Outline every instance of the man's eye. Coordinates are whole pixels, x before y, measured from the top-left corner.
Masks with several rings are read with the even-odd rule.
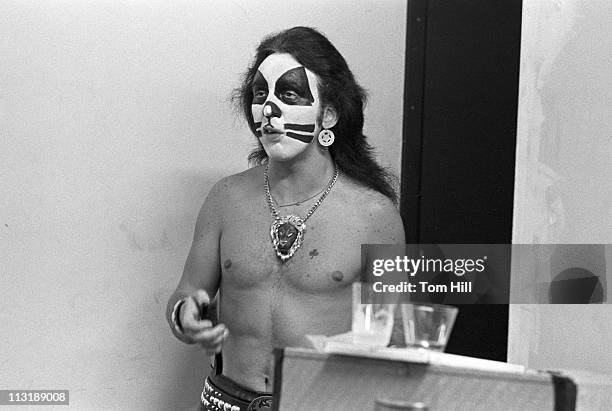
[[[261,98],[265,99],[267,96],[267,91],[263,90],[257,90],[253,92],[254,99],[261,99]]]
[[[288,91],[284,91],[281,96],[286,102],[291,102],[296,101],[299,99],[299,95],[296,92],[289,90]]]

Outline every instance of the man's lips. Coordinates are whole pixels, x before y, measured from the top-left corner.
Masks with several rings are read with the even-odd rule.
[[[283,134],[285,130],[281,130],[270,125],[271,124],[267,124],[262,127],[263,134]]]

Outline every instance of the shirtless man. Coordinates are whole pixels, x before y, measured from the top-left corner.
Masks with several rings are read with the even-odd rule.
[[[202,398],[202,409],[220,409],[240,410],[268,408],[270,400],[256,402],[272,390],[274,347],[303,346],[305,334],[335,335],[351,329],[351,284],[358,279],[361,268],[361,243],[392,244],[404,242],[403,225],[394,204],[395,196],[387,175],[374,161],[362,132],[364,92],[357,84],[344,59],[322,34],[310,28],[297,27],[265,38],[258,48],[254,62],[247,71],[238,99],[253,133],[261,145],[249,158],[259,166],[221,180],[212,188],[199,213],[193,243],[178,287],[169,300],[167,316],[175,336],[186,343],[199,343],[209,355],[222,352],[223,374],[207,378]],[[215,325],[208,319],[199,319],[199,306],[208,304],[218,292],[219,296],[219,323]]]

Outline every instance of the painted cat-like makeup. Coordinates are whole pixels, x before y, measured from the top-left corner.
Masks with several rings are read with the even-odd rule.
[[[292,156],[304,150],[313,141],[317,127],[317,119],[320,109],[320,102],[316,85],[317,81],[316,75],[304,67],[288,54],[272,54],[265,59],[259,67],[253,81],[253,97],[252,110],[253,120],[263,146],[269,156],[275,155]]]

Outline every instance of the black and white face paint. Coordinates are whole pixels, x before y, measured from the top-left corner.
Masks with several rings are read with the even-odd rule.
[[[312,141],[318,128],[316,123],[320,108],[320,101],[316,85],[317,79],[316,75],[304,67],[288,54],[272,54],[261,63],[253,81],[253,92],[252,113],[255,126],[261,138],[262,145],[270,158],[285,159],[291,158],[303,151]]]

